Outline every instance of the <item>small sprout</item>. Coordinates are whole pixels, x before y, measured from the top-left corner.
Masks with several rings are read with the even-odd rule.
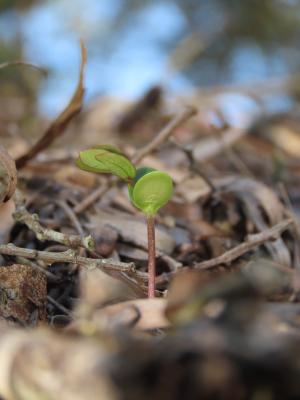
[[[125,181],[130,182],[135,178],[136,172],[135,168],[132,163],[113,146],[106,145],[104,146],[100,146],[80,152],[79,157],[76,162],[76,165],[80,168],[87,171],[97,173],[110,173],[117,176]]]
[[[147,172],[144,173],[140,178],[136,180],[133,187],[129,189],[131,199],[134,205],[141,210],[144,214],[149,215],[155,215],[159,209],[165,205],[170,199],[172,195],[173,188],[173,184],[170,176],[166,173],[147,168]],[[137,173],[140,171],[138,169]],[[142,169],[145,171],[145,168]]]
[[[171,198],[173,191],[173,183],[171,178],[167,173],[159,171],[149,167],[143,167],[136,170],[133,164],[121,153],[119,149],[109,145],[100,145],[91,149],[80,152],[79,157],[75,164],[80,168],[87,171],[97,173],[110,173],[119,177],[128,183],[128,188],[129,196],[133,204],[145,214],[147,218],[148,244],[148,272],[149,276],[148,293],[149,297],[155,297],[155,216],[158,210],[166,204]]]

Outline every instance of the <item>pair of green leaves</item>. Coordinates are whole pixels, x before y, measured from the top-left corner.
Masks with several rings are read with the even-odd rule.
[[[76,162],[77,166],[82,169],[90,172],[99,173],[110,173],[117,176],[128,183],[128,189],[130,198],[133,204],[147,215],[155,215],[158,210],[168,202],[172,195],[173,189],[173,185],[171,177],[166,173],[147,167],[139,168],[136,170],[135,166],[121,153],[119,149],[109,145],[100,145],[100,146],[80,152],[79,157]]]

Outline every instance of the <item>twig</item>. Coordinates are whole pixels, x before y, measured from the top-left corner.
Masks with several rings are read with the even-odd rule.
[[[197,110],[193,107],[186,107],[182,112],[177,115],[158,133],[156,137],[147,144],[137,151],[132,158],[133,163],[138,164],[144,157],[160,147],[174,132],[177,127],[178,127],[186,121],[191,117],[197,113]]]
[[[295,246],[293,258],[293,263],[295,267],[298,271],[299,274],[300,270],[300,264],[299,260],[300,252],[300,226],[299,219],[296,214],[295,212],[286,187],[283,183],[279,183],[279,190],[282,196],[284,202],[286,206],[285,213],[286,217],[289,217],[293,219],[295,230]],[[297,288],[297,291],[299,291],[299,288]]]
[[[219,256],[212,259],[195,264],[193,268],[204,270],[213,268],[221,264],[228,264],[239,257],[251,250],[261,245],[269,240],[274,240],[293,223],[293,219],[287,219],[270,228],[260,233],[253,234],[248,236],[248,239],[244,242],[231,249]]]
[[[69,316],[71,316],[71,314],[70,310],[69,310],[65,307],[59,303],[53,298],[49,295],[47,295],[47,300],[61,311],[65,314]]]
[[[32,146],[27,153],[20,157],[16,161],[16,165],[18,169],[22,168],[33,158],[39,153],[46,148],[49,147],[56,138],[65,132],[65,129],[74,116],[78,114],[81,110],[84,92],[83,79],[84,73],[84,69],[86,62],[86,50],[82,41],[80,42],[81,48],[81,63],[80,67],[78,83],[74,93],[69,103],[66,107],[52,123],[45,132],[39,140]]]
[[[43,267],[23,257],[19,257],[21,256],[17,257],[16,258],[18,263],[22,264],[29,265],[33,268],[45,274],[48,279],[49,280],[53,282],[57,282],[61,279],[54,274]]]
[[[4,62],[0,64],[0,69],[3,69],[8,67],[19,66],[23,66],[32,68],[37,70],[43,74],[45,76],[49,75],[48,74],[48,71],[44,68],[32,63],[23,61],[13,61],[9,62]]]
[[[91,235],[84,237],[77,235],[70,235],[50,229],[44,227],[40,224],[38,215],[29,213],[24,204],[21,193],[17,190],[14,197],[16,205],[16,210],[13,215],[15,220],[18,222],[24,223],[28,228],[34,232],[38,240],[43,241],[52,241],[63,244],[67,246],[72,248],[83,247],[87,249],[94,249],[94,241]]]
[[[78,256],[73,250],[69,250],[61,252],[57,252],[41,251],[37,250],[18,247],[11,243],[7,244],[0,245],[0,254],[12,256],[16,256],[23,257],[29,259],[40,260],[44,262],[49,265],[56,263],[71,263],[84,266],[89,269],[101,268],[101,269],[110,271],[125,272],[130,274],[135,273],[135,265],[132,263],[127,263],[121,262],[111,259],[96,259]]]
[[[224,152],[228,159],[231,163],[242,175],[249,176],[249,177],[254,178],[253,174],[246,164],[234,149],[232,146],[228,145],[229,146],[224,146]],[[223,138],[223,137],[219,131],[216,131],[216,135],[222,142]],[[234,145],[234,144],[235,143],[231,144]]]
[[[189,164],[190,170],[202,178],[209,187],[211,190],[211,192],[215,191],[215,186],[211,180],[207,175],[206,173],[200,165],[196,165],[193,153],[193,149],[189,146],[183,144],[179,142],[174,138],[170,138],[169,141],[173,144],[186,155]]]
[[[198,263],[192,267],[199,270],[204,270],[213,268],[218,266],[222,264],[228,264],[241,256],[251,250],[261,245],[270,240],[274,240],[285,230],[293,223],[293,219],[288,219],[283,221],[269,229],[259,233],[255,234],[249,236],[247,241],[222,254],[222,255],[209,260]],[[156,277],[156,285],[160,285],[162,284],[169,283],[172,279],[178,272],[176,271],[172,271],[170,272],[164,273]],[[179,273],[187,272],[191,267],[186,266],[180,269]],[[285,271],[291,272],[294,270],[285,268]]]
[[[61,207],[69,218],[72,223],[76,229],[78,233],[81,237],[84,237],[84,232],[82,227],[78,219],[78,218],[74,212],[74,210],[68,205],[66,201],[62,200],[58,200],[56,203]]]
[[[74,209],[74,213],[76,214],[80,214],[93,204],[109,190],[115,183],[114,177],[109,177],[107,183],[102,186],[101,186],[93,191],[78,204],[76,206]]]
[[[132,158],[133,163],[137,164],[147,155],[155,150],[170,137],[171,134],[173,134],[174,130],[182,124],[192,116],[196,114],[197,110],[193,107],[186,107],[183,111],[174,117],[157,135],[157,136],[146,145],[137,151]],[[82,212],[95,202],[109,190],[115,183],[115,179],[109,178],[106,185],[103,187],[98,188],[91,193],[80,203],[74,208],[74,212],[78,214]]]

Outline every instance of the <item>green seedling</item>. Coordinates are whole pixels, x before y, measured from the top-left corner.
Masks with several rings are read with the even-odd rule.
[[[155,254],[155,216],[159,209],[165,205],[171,198],[173,191],[173,183],[171,177],[166,173],[148,167],[144,167],[136,169],[129,159],[122,154],[119,149],[109,145],[102,145],[80,152],[79,157],[75,164],[80,168],[87,171],[97,173],[109,173],[117,176],[123,180],[128,184],[128,190],[130,199],[134,206],[143,212],[146,216],[147,222],[148,244],[148,298],[155,297],[155,277],[156,273]]]

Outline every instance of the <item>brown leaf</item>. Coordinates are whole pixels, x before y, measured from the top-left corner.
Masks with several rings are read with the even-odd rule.
[[[15,204],[13,199],[9,199],[6,203],[0,204],[0,243],[6,243],[9,239],[9,235],[10,231],[14,225],[15,221],[13,217],[13,213],[15,212]]]
[[[131,288],[122,281],[114,277],[109,275],[98,269],[92,270],[82,269],[80,272],[80,285],[79,283],[80,291],[80,300],[76,312],[77,315],[83,315],[85,309],[94,310],[101,307],[105,304],[109,304],[127,300],[131,300],[137,297],[137,296]]]
[[[0,203],[8,201],[14,193],[16,187],[17,179],[17,173],[15,163],[14,161],[7,152],[1,145],[0,148]]]
[[[40,399],[79,400],[83,399],[94,400],[102,399],[113,400],[121,399],[115,392],[109,373],[108,366],[109,359],[108,347],[103,344],[101,339],[93,341],[89,338],[84,339],[73,336],[54,333],[53,330],[43,328],[39,329],[24,330],[8,328],[0,325],[1,332],[0,351],[1,366],[0,387],[1,398],[10,399]]]
[[[233,193],[242,201],[246,213],[249,219],[254,225],[258,231],[264,231],[270,226],[276,225],[284,219],[285,208],[275,192],[264,184],[251,178],[244,178],[240,177],[235,179],[224,187],[223,191]],[[274,259],[280,262],[284,265],[291,265],[291,257],[288,249],[282,238],[279,238],[272,242],[267,242],[265,245]],[[268,219],[267,223],[261,210],[263,210]]]
[[[201,176],[193,176],[186,178],[181,182],[177,185],[176,194],[180,195],[185,201],[189,203],[193,203],[200,199],[207,199],[211,192],[211,189]]]
[[[145,221],[137,219],[133,219],[130,215],[113,210],[112,212],[101,209],[99,209],[93,217],[91,229],[94,237],[99,237],[99,231],[108,226],[114,229],[120,236],[124,242],[131,243],[146,250],[148,248],[147,239],[147,233]],[[172,237],[157,224],[156,229],[156,244],[157,250],[170,255],[175,246],[175,242]]]
[[[41,272],[28,265],[15,264],[10,266],[2,266],[0,269],[0,316],[6,319],[16,321],[21,324],[30,324],[35,323],[39,320],[45,320],[46,316],[46,298],[47,294],[46,283],[46,276]]]
[[[156,299],[140,299],[123,302],[107,306],[102,309],[97,313],[96,318],[108,327],[112,327],[120,325],[134,326],[135,329],[142,330],[150,330],[160,328],[168,328],[170,325],[164,314],[166,305],[166,299],[154,298]]]
[[[200,141],[194,146],[193,151],[194,159],[199,162],[203,162],[209,160],[213,158],[223,151],[228,147],[229,147],[246,135],[247,132],[245,130],[237,129],[230,129],[227,131],[225,131],[222,137],[210,137],[206,139]]]
[[[234,193],[238,197],[243,201],[245,197],[251,197],[252,201],[256,201],[265,212],[268,218],[271,225],[274,225],[278,223],[283,219],[284,215],[284,207],[275,192],[270,188],[264,184],[254,179],[241,177],[237,177],[226,185],[225,183],[225,191]]]
[[[81,40],[81,63],[78,83],[75,91],[69,103],[63,111],[59,115],[56,119],[48,128],[44,134],[28,152],[16,160],[16,164],[18,169],[19,169],[25,166],[27,162],[33,158],[40,152],[49,146],[56,138],[64,133],[65,129],[73,117],[78,114],[81,110],[84,92],[83,82],[84,74],[84,69],[86,62],[86,48]]]

